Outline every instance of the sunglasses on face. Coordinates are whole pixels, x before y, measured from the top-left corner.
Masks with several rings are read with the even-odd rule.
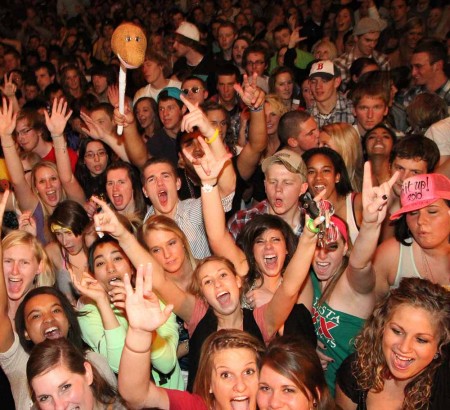
[[[188,95],[190,91],[191,92],[195,94],[197,94],[204,88],[198,87],[193,87],[191,88],[187,88],[180,90],[184,93],[182,94]]]

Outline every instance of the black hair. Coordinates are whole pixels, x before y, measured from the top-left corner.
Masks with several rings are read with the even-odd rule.
[[[335,185],[336,191],[339,196],[345,196],[353,191],[346,167],[344,161],[339,153],[328,147],[322,147],[318,148],[314,148],[307,151],[302,155],[303,159],[308,168],[308,162],[316,155],[323,155],[329,158],[333,164],[334,169],[336,174],[340,174],[340,179]]]
[[[31,290],[25,295],[18,308],[15,317],[15,326],[19,339],[21,345],[27,353],[30,353],[35,343],[25,337],[26,325],[26,320],[24,316],[26,304],[34,297],[40,295],[51,295],[57,298],[60,302],[62,308],[69,324],[69,328],[67,337],[78,349],[83,350],[83,346],[82,333],[79,325],[78,318],[80,315],[74,308],[68,299],[62,292],[55,288],[47,286],[41,286]]]

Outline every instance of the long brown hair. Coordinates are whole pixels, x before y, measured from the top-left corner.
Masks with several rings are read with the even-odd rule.
[[[32,390],[31,383],[36,376],[44,374],[61,365],[66,367],[70,372],[81,375],[86,375],[85,362],[88,362],[80,351],[72,345],[70,341],[65,338],[61,338],[54,340],[46,340],[36,345],[33,349],[28,360],[26,372],[29,385]],[[105,380],[97,370],[94,365],[91,364],[93,375],[93,381],[90,387],[94,397],[99,402],[105,404],[109,404],[113,402],[117,399],[118,395],[117,391]]]
[[[198,369],[193,388],[193,392],[203,398],[208,409],[214,408],[215,398],[210,392],[211,382],[211,377],[214,364],[214,360],[216,353],[226,349],[248,349],[254,352],[258,369],[260,368],[261,357],[264,352],[264,347],[260,341],[253,336],[244,331],[233,329],[221,329],[208,337],[205,341],[202,348]]]
[[[353,370],[361,389],[377,392],[383,391],[386,378],[390,375],[382,348],[384,331],[387,323],[392,317],[398,307],[407,305],[413,307],[423,309],[432,315],[438,338],[438,353],[426,368],[405,386],[404,393],[405,397],[403,403],[402,409],[407,410],[417,409],[426,406],[430,398],[433,379],[436,370],[446,359],[443,347],[450,343],[450,293],[441,286],[420,278],[403,278],[398,288],[394,289],[381,301],[376,306],[371,316],[366,322],[361,334],[357,336],[355,341],[357,357]]]

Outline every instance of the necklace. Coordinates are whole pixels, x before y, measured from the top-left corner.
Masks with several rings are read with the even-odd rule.
[[[430,266],[424,251],[425,250],[421,249],[423,267],[427,277],[429,277],[433,283],[437,283],[434,277]]]

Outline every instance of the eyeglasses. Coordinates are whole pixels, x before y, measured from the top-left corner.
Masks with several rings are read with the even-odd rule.
[[[99,150],[101,151],[93,152],[86,152],[84,156],[85,159],[94,159],[96,155],[97,156],[100,158],[106,157],[107,156],[107,152],[104,150]]]
[[[28,128],[26,128],[16,132],[18,136],[22,136],[27,134],[32,130],[34,129],[30,127]]]
[[[204,88],[200,87],[193,87],[191,88],[187,88],[180,90],[184,93],[182,94],[188,95],[190,91],[191,92],[195,94],[198,94]]]

